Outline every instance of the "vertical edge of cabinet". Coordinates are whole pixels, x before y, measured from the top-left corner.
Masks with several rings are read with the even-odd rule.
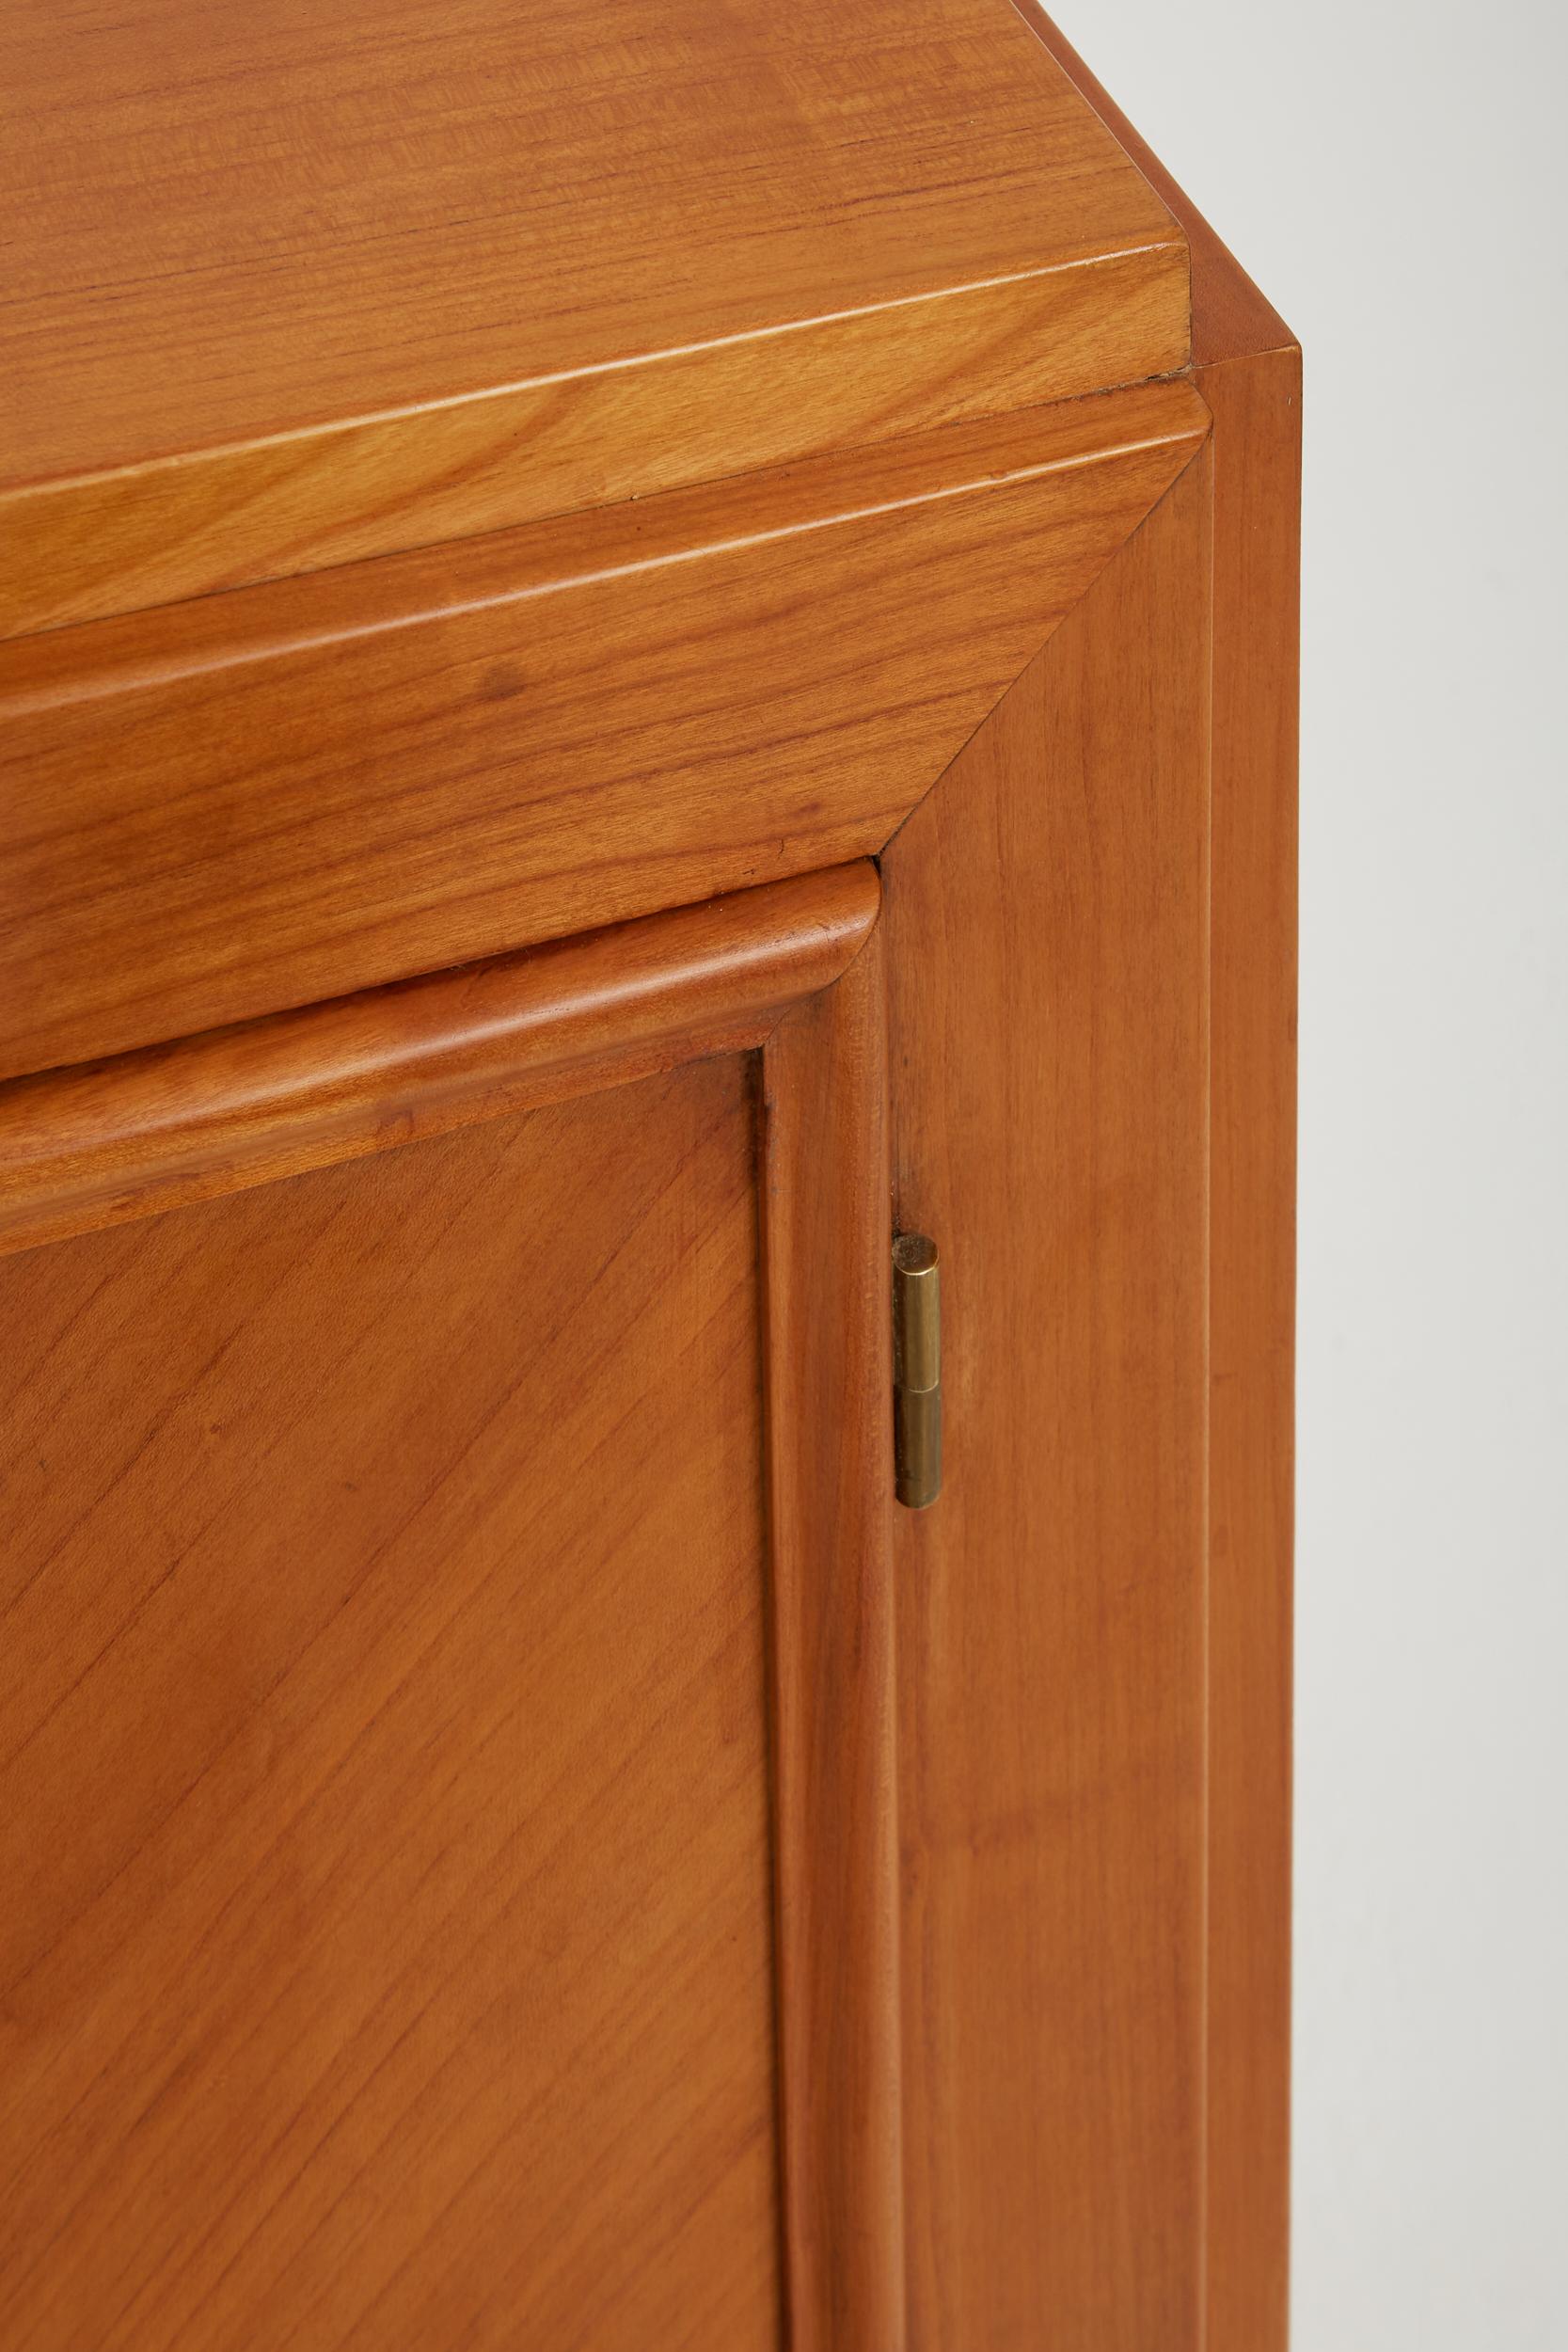
[[[943,1252],[944,1485],[938,1503],[895,1521],[909,2332],[921,2347],[1059,2343],[1107,2352],[1199,2352],[1203,2340],[1205,2010],[1211,466],[1206,447],[1119,551],[884,853],[895,1217],[936,1237]]]
[[[901,2352],[904,2329],[896,1746],[891,1528],[893,1483],[888,1253],[890,1232],[884,960],[879,928],[838,983],[785,1016],[764,1050],[763,1231],[771,1552],[784,2227],[791,2352]]]
[[[1297,813],[1301,356],[1293,346],[1214,363],[1198,376],[1212,415],[1215,466],[1212,919],[1209,2352],[1282,2352],[1289,2332],[1292,1591],[1296,1158]]]
[[[1208,2352],[1283,2352],[1289,2328],[1292,1663],[1301,352],[1283,320],[1052,22],[1025,0],[1014,3],[1184,229],[1192,259],[1193,378],[1212,414],[1214,473],[1212,748],[1210,2086],[1208,2122]]]

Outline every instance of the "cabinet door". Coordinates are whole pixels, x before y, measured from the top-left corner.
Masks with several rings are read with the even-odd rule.
[[[893,2342],[898,2330],[896,2074],[883,1135],[879,961],[820,997],[771,1086],[770,1136],[815,1177],[775,1214],[768,1244],[784,1301],[764,1330],[758,1170],[765,1112],[755,1050],[674,1058],[714,1041],[703,1025],[649,1047],[636,1005],[706,985],[721,1028],[770,1034],[791,992],[860,946],[878,904],[874,871],[835,878],[751,895],[785,915],[672,917],[643,954],[603,944],[527,963],[511,1025],[526,1092],[581,1087],[583,1029],[609,993],[622,1052],[669,1070],[467,1124],[342,1161],[420,1119],[404,1041],[460,1065],[479,1034],[497,1075],[497,976],[458,976],[359,1009],[349,1053],[342,1007],[42,1084],[7,1101],[88,1224],[0,1261],[6,1542],[0,1601],[0,1981],[4,1981],[0,2331],[10,2347],[753,2346],[781,2343],[787,2247],[799,2342]],[[770,1558],[763,1422],[767,1343],[786,1394]],[[803,1305],[787,1260],[827,1235],[858,1284],[856,1330],[829,1262]],[[245,1121],[267,1152],[330,1162],[256,1183]],[[781,2212],[781,2048],[792,2081],[789,2212]],[[540,1071],[540,968],[559,1058]],[[769,1607],[787,1644],[769,1700]]]
[[[5,2339],[11,2345],[773,2344],[779,2311],[755,1192],[749,1073],[737,1057],[28,1252],[0,1271],[8,1461],[4,1673]]]

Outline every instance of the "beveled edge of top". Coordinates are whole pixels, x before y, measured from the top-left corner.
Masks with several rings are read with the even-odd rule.
[[[847,277],[844,249],[825,240],[820,309],[793,282],[761,283],[745,329],[654,347],[628,338],[612,357],[356,413],[338,412],[185,445],[175,403],[166,453],[14,483],[0,493],[8,556],[0,580],[0,637],[24,635],[510,527],[1180,372],[1190,360],[1189,253],[1182,230],[1040,41],[1026,36],[1010,0],[933,0],[911,13],[908,40],[962,38],[984,109],[951,131],[959,159],[989,158],[991,127],[1006,163],[993,185],[922,188],[914,215],[944,224],[927,261],[898,199],[871,203],[869,244]],[[858,0],[851,16],[832,19],[815,54],[838,69],[840,23],[849,94],[876,104],[867,33],[881,0]],[[417,246],[426,273],[441,219],[388,240],[388,288]],[[786,246],[799,264],[800,219],[763,237],[763,263]],[[264,90],[293,68],[261,60]],[[961,264],[984,253],[1007,264],[976,273]],[[618,0],[621,17],[638,21],[644,0]],[[76,323],[86,335],[94,314],[88,301]],[[887,112],[914,103],[901,87]],[[88,348],[62,364],[92,366]],[[722,311],[699,300],[694,320]]]

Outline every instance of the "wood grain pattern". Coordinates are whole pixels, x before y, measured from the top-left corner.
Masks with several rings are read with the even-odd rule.
[[[810,0],[783,12],[757,0],[450,0],[435,17],[420,0],[357,0],[324,15],[273,0],[216,18],[197,0],[82,0],[68,26],[40,0],[17,0],[8,21],[0,189],[19,221],[0,353],[14,541],[5,627],[29,628],[462,535],[994,409],[1171,373],[1187,358],[1186,249],[1165,211],[1059,70],[995,0]]]
[[[904,2337],[895,1661],[891,1537],[893,1494],[885,981],[879,934],[875,934],[840,982],[785,1016],[765,1050],[764,1218],[771,1546],[784,2190],[791,2352],[901,2352]]]
[[[1029,0],[1012,0],[1026,25],[1095,111],[1130,162],[1133,163],[1180,224],[1191,253],[1191,358],[1196,371],[1238,358],[1292,347],[1294,340],[1279,314],[1234,258],[1207,219],[1173,178],[1053,21]],[[1289,665],[1293,670],[1296,658],[1292,649]]]
[[[895,1522],[905,2002],[904,2094],[911,2344],[1196,2352],[1202,2342],[1204,2015],[1209,578],[1210,480],[1202,454],[1102,576],[884,854],[896,1221],[935,1235],[943,1251],[945,1487],[936,1506]]]
[[[110,1053],[481,957],[877,850],[1193,453],[1209,419],[1187,387],[1168,384],[900,442],[866,457],[846,457],[153,612],[0,646],[0,715],[11,772],[0,823],[7,922],[0,936],[0,1076]]]
[[[864,941],[880,904],[876,868],[863,861],[410,983],[0,1087],[0,1254],[381,1150],[467,1122],[626,1082],[700,1055],[760,1045],[788,1005],[835,980]]]
[[[794,2352],[1283,2352],[1286,2305],[1297,358],[1284,326],[1052,27],[1021,0],[351,0],[347,10],[20,1],[0,78],[0,183],[25,189],[25,232],[0,328],[0,1402],[9,1412],[0,1601],[0,2341],[47,2352],[251,2346],[794,2344]],[[936,1231],[948,1262],[949,1486],[925,1518],[890,1513],[885,1249],[893,1178],[900,1218]],[[767,1820],[759,1370],[767,1373],[775,1823]],[[758,1326],[752,1101],[740,1054],[765,1040],[766,1328]],[[895,1167],[889,1169],[882,988],[891,959]]]
[[[804,328],[756,336],[660,354],[642,364],[538,381],[492,394],[0,493],[8,560],[0,580],[0,637],[32,632],[452,540],[832,451],[1176,372],[1185,356],[1186,254],[1174,243],[815,321]]]
[[[1296,1120],[1297,659],[1301,356],[1292,347],[1213,364],[1203,371],[1213,417],[1215,654],[1212,754],[1210,2025],[1208,2213],[1210,2352],[1284,2352],[1289,2325],[1293,1417]]]
[[[0,1655],[0,2329],[9,2352],[254,2352],[254,2348],[765,2346],[779,2343],[753,1113],[745,1062],[736,1057],[10,1259],[0,1271],[0,1361],[8,1481]]]
[[[1192,253],[1194,379],[1215,420],[1213,743],[1212,747],[1208,2352],[1284,2352],[1289,2323],[1298,720],[1302,354],[1284,322],[1050,21],[1024,6],[1026,19],[1180,222]]]

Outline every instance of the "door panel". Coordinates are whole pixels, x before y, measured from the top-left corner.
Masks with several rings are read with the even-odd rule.
[[[8,1549],[0,1579],[0,1855],[5,2107],[0,2141],[0,2333],[9,2347],[543,2346],[771,2345],[780,2330],[753,1104],[749,1062],[737,1056],[20,1255],[0,1265]]]

